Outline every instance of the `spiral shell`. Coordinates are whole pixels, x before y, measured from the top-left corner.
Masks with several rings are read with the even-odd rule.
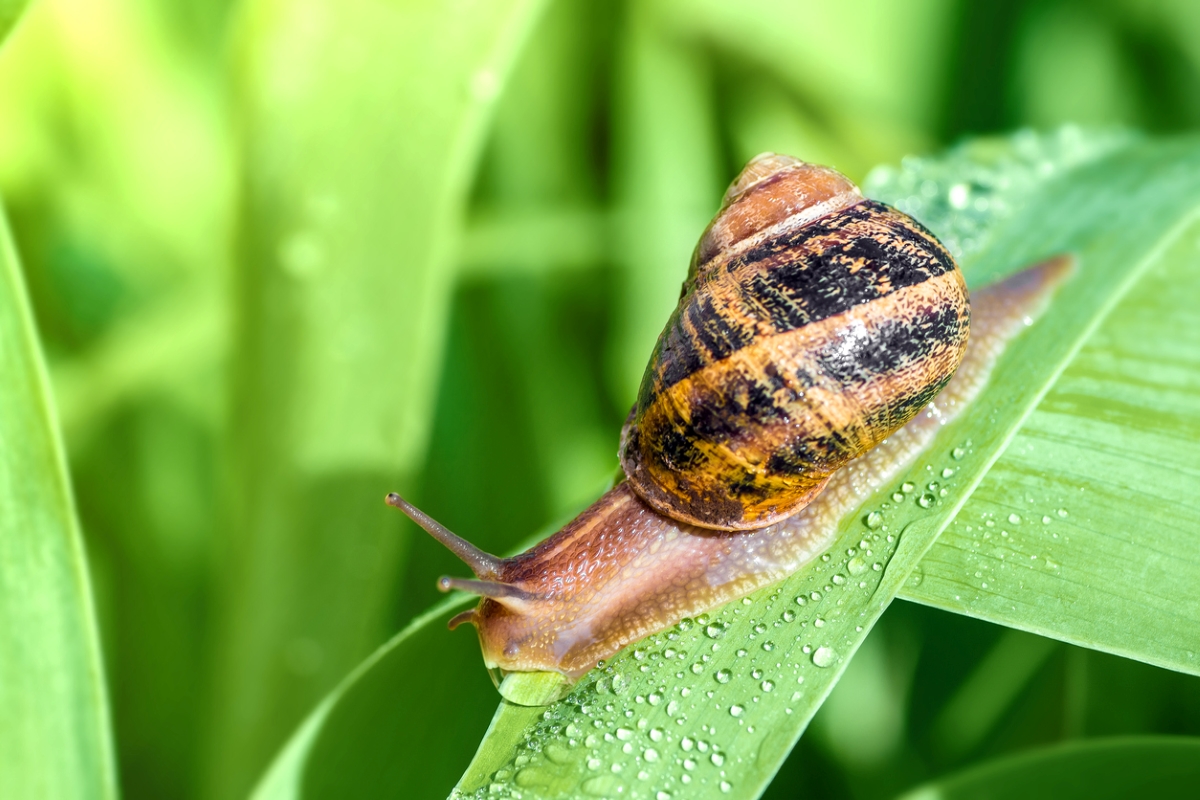
[[[657,511],[684,522],[724,530],[758,529],[796,513],[818,494],[837,468],[871,450],[908,421],[945,386],[963,358],[970,325],[966,285],[950,253],[921,224],[890,206],[863,198],[855,186],[837,171],[769,153],[752,161],[732,184],[717,215],[699,241],[680,302],[660,336],[621,441],[621,463],[633,490]]]

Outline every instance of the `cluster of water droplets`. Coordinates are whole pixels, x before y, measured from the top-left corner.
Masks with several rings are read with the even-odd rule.
[[[1036,133],[1027,129],[1002,138],[972,140],[935,157],[907,157],[898,168],[884,165],[872,171],[862,185],[866,195],[888,203],[924,222],[958,259],[984,248],[989,231],[1001,220],[1010,215],[1035,188],[1060,173],[1108,154],[1133,138],[1130,133],[1086,131],[1076,126],[1065,126],[1050,133]]]
[[[547,708],[538,722],[525,732],[514,759],[473,796],[534,798],[563,790],[564,776],[570,776],[571,791],[582,796],[645,798],[687,797],[701,787],[714,786],[726,793],[754,780],[753,764],[785,753],[802,724],[789,725],[787,719],[806,720],[815,710],[838,666],[853,652],[886,601],[874,597],[901,537],[897,524],[945,503],[954,486],[960,461],[974,450],[969,440],[947,452],[943,464],[926,466],[921,484],[907,480],[861,517],[861,525],[841,535],[832,549],[819,558],[817,568],[804,571],[780,585],[759,592],[649,638],[592,671],[563,700]]]
[[[960,515],[951,525],[955,533],[968,537],[973,543],[967,550],[966,573],[960,583],[978,589],[969,599],[958,593],[954,599],[978,601],[988,596],[1005,596],[1005,580],[1024,584],[1032,571],[1059,576],[1063,568],[1055,554],[1070,544],[1071,514],[1061,501],[1026,494],[1023,498],[1009,498],[1003,503],[989,503],[974,513]]]

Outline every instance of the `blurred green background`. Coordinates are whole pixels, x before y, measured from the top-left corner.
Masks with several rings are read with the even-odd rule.
[[[972,135],[1073,124],[1178,132],[1200,124],[1200,4],[1176,2],[941,0],[910,2],[533,2],[464,84],[446,65],[478,57],[477,42],[415,36],[418,2],[355,0],[351,2],[35,0],[0,53],[0,178],[51,371],[95,583],[124,794],[131,798],[242,796],[314,702],[380,643],[437,599],[434,577],[463,568],[380,502],[394,488],[486,549],[500,553],[591,500],[613,474],[618,433],[655,337],[673,304],[692,248],[726,184],[749,156],[770,149],[833,165],[860,181],[872,166],[939,149]],[[772,788],[772,796],[793,796],[799,774],[810,796],[882,797],[981,758],[1063,739],[1114,733],[1200,733],[1200,684],[1196,679],[900,602],[888,612]],[[977,732],[964,739],[947,736],[961,705],[974,703]],[[1011,679],[980,694],[971,677],[989,668]],[[865,702],[879,718],[862,728]]]

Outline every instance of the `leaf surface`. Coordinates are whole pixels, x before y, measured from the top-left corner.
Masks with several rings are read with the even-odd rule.
[[[1145,142],[1124,138],[1082,139],[1072,134],[981,143],[877,180],[875,190],[900,206],[922,200],[926,219],[960,252],[971,285],[984,285],[1026,264],[1063,252],[1078,257],[1077,275],[1064,286],[1042,318],[1009,346],[982,395],[938,439],[904,477],[883,488],[856,513],[842,521],[827,554],[786,581],[637,644],[583,678],[572,693],[530,720],[528,710],[503,703],[459,791],[543,797],[593,795],[718,797],[729,793],[755,797],[768,783],[868,632],[1032,409],[1123,294],[1168,254],[1195,221],[1197,199],[1191,189],[1200,182],[1200,144],[1193,140]],[[379,654],[375,667],[404,656],[400,647]],[[883,525],[868,528],[863,517],[868,509],[880,512]],[[366,724],[354,736],[373,736]]]
[[[958,773],[915,789],[903,795],[901,800],[983,800],[1019,797],[1033,800],[1068,797],[1108,798],[1147,797],[1183,797],[1193,793],[1200,778],[1200,740],[1181,737],[1131,737],[1068,743],[993,761]]]
[[[424,458],[454,278],[453,269],[466,198],[492,110],[517,52],[543,7],[541,0],[480,2],[357,0],[341,3],[255,1],[243,9],[238,30],[238,94],[245,177],[239,237],[231,426],[227,557],[221,562],[222,609],[209,754],[211,796],[242,795],[303,714],[381,640],[402,563],[401,520],[381,504],[386,491],[411,485]]]
[[[0,391],[0,604],[0,752],[4,752],[4,768],[0,770],[0,797],[113,798],[117,793],[109,714],[87,562],[78,525],[61,442],[38,339],[6,221],[0,218],[0,374],[6,376]]]

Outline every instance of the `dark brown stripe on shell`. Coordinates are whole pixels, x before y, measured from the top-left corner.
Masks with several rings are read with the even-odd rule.
[[[621,460],[632,482],[650,503],[692,509],[691,518],[713,525],[714,510],[778,503],[781,507],[849,459],[861,455],[915,415],[948,380],[962,357],[968,331],[969,313],[961,274],[952,271],[890,292],[872,302],[797,329],[765,337],[655,395],[653,405],[643,409],[628,429]]]
[[[763,336],[793,330],[955,269],[953,259],[928,231],[903,213],[876,201],[866,201],[807,224],[728,263],[711,267],[701,286],[691,286],[661,336],[639,394],[639,407],[644,408],[653,401],[653,396],[708,365],[721,360]]]

